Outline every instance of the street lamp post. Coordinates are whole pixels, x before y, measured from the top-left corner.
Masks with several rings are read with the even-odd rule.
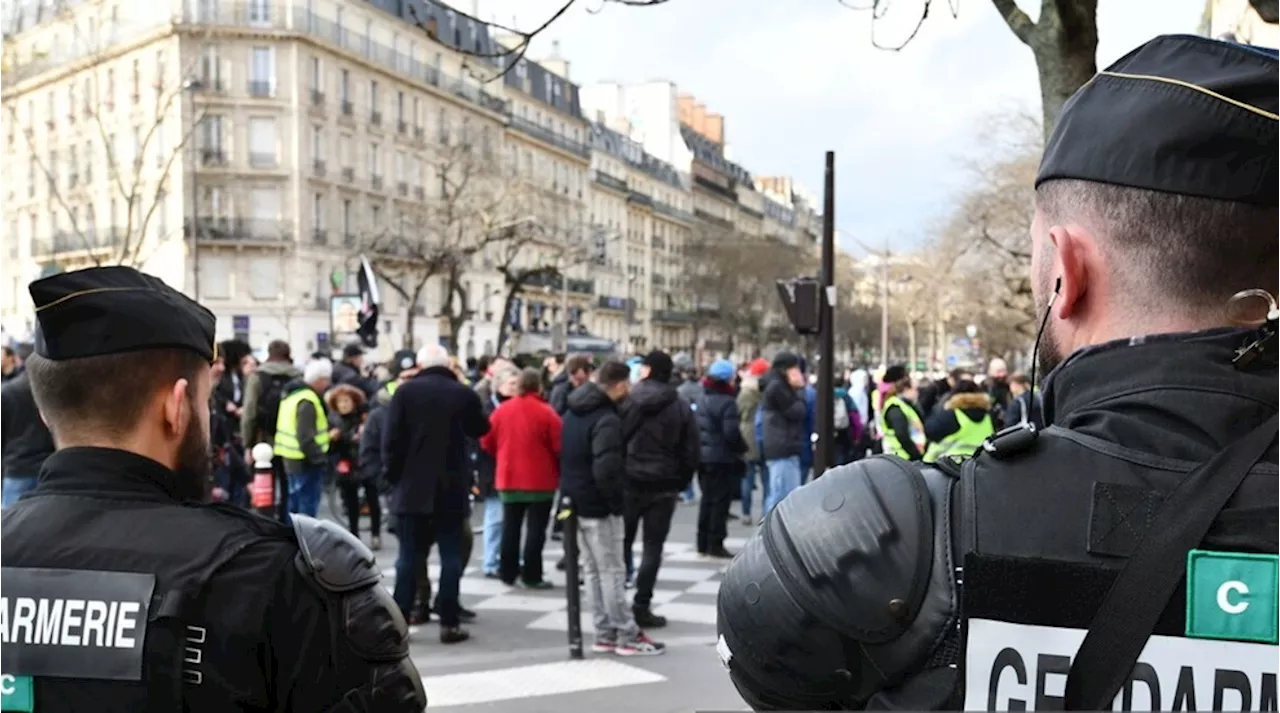
[[[198,169],[200,161],[198,141],[192,141],[191,197],[192,203],[190,245],[193,272],[192,277],[192,298],[197,301],[201,299],[200,284],[200,263],[199,240],[200,227],[199,212]],[[195,96],[203,87],[202,81],[193,77],[187,79],[183,85],[183,90],[188,94],[190,101],[192,128],[193,134],[198,131]]]

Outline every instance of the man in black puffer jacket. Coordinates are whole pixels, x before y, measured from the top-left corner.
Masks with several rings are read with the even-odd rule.
[[[642,560],[636,579],[636,593],[632,608],[637,622],[643,628],[657,628],[665,625],[666,619],[651,613],[650,604],[664,547],[679,493],[689,485],[699,464],[700,442],[697,424],[690,404],[679,398],[671,381],[673,365],[670,355],[655,349],[645,357],[641,367],[641,381],[635,385],[623,410],[623,437],[626,449],[625,486],[625,533],[624,550],[628,559],[628,572],[632,572],[631,549],[641,521],[644,531]]]
[[[702,495],[699,506],[697,534],[697,551],[701,555],[731,560],[732,555],[724,546],[724,540],[727,535],[727,522],[733,494],[739,487],[743,468],[742,455],[748,450],[739,426],[739,414],[733,382],[736,372],[733,362],[721,359],[712,364],[702,385],[704,392],[697,404],[696,415],[700,431],[701,451],[701,464],[698,477]]]
[[[26,492],[35,488],[40,471],[46,458],[54,452],[55,446],[51,432],[38,412],[30,382],[25,370],[20,369],[13,372],[0,390],[0,454],[3,476],[3,501],[0,507],[7,508]],[[37,328],[35,340],[39,348],[43,348],[42,336]]]

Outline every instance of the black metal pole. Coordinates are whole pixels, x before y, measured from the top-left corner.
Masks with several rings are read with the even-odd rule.
[[[573,508],[571,500],[568,496],[562,496],[560,502],[561,509],[556,517],[563,522],[563,543],[565,562],[568,634],[569,654],[571,659],[583,659],[583,641],[581,623],[581,601],[578,541],[578,520]]]
[[[820,354],[817,391],[817,419],[818,438],[814,462],[815,476],[819,476],[834,465],[834,346],[834,306],[832,302],[834,287],[835,257],[834,219],[835,207],[835,153],[829,150],[826,154],[826,162],[824,194],[821,292],[819,296]]]

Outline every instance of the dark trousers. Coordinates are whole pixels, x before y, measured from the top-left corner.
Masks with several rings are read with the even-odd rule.
[[[425,621],[428,617],[429,609],[434,609],[436,604],[432,602],[432,586],[428,570],[429,551],[421,554],[418,569],[419,574],[417,600],[417,606],[420,612],[420,618]],[[469,518],[463,518],[462,523],[460,553],[460,569],[464,574],[470,559],[474,542],[474,535],[472,531]]]
[[[543,580],[542,554],[553,503],[550,499],[542,502],[504,503],[503,526],[500,550],[499,576],[506,584],[513,584],[518,576],[525,583],[534,584]],[[528,518],[524,533],[523,562],[521,564],[521,550],[520,541],[522,526]]]
[[[275,483],[275,491],[277,498],[277,517],[281,522],[289,523],[289,486],[283,458],[275,455],[272,460]]]
[[[707,553],[722,550],[727,533],[727,524],[731,502],[735,491],[740,490],[741,464],[724,464],[712,463],[703,465],[698,475],[698,482],[702,495],[699,506],[696,541],[698,553]]]
[[[406,620],[410,617],[419,585],[419,563],[425,561],[433,543],[437,546],[441,565],[441,570],[436,601],[436,610],[442,626],[450,628],[459,626],[459,590],[462,571],[461,557],[462,517],[457,515],[438,514],[434,516],[407,514],[397,516],[397,534],[400,541],[399,555],[397,560],[394,598]]]
[[[381,532],[381,507],[377,485],[373,479],[361,480],[351,477],[339,477],[338,483],[347,514],[349,531],[358,536],[361,507],[360,491],[363,486],[364,497],[363,502],[369,507],[370,523],[370,535],[379,536]]]
[[[640,493],[628,492],[625,497],[624,516],[624,551],[628,565],[628,572],[632,571],[632,549],[639,527],[643,523],[642,558],[636,578],[636,592],[632,607],[637,610],[649,610],[665,544],[678,500],[679,493]]]

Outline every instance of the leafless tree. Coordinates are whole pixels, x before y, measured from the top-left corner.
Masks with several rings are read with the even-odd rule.
[[[156,215],[164,209],[169,188],[168,179],[204,116],[200,111],[187,126],[182,123],[183,98],[188,95],[196,61],[174,73],[161,58],[149,85],[135,71],[128,100],[145,107],[140,123],[132,125],[134,147],[129,157],[119,148],[117,132],[124,125],[116,111],[115,56],[108,51],[114,40],[105,17],[97,25],[103,28],[97,36],[87,36],[71,21],[73,50],[85,62],[72,83],[62,89],[70,103],[66,123],[86,121],[96,139],[83,146],[67,145],[62,158],[58,158],[57,142],[41,148],[35,125],[21,125],[17,97],[21,64],[15,54],[15,40],[6,37],[4,72],[0,79],[6,90],[3,103],[9,121],[23,137],[34,172],[46,182],[50,202],[56,206],[55,213],[68,222],[77,247],[84,250],[85,259],[97,267],[106,264],[142,266],[166,236],[160,235],[149,241]],[[126,213],[123,227],[112,225],[105,235],[99,234],[92,200],[95,170],[104,171],[109,195],[123,204]],[[95,143],[101,144],[103,161],[98,160]],[[60,117],[48,116],[49,131]]]
[[[503,309],[496,349],[500,354],[511,335],[510,323],[507,317],[516,301],[528,288],[537,284],[554,287],[558,290],[569,290],[570,272],[580,266],[594,262],[597,256],[597,246],[586,238],[585,226],[578,220],[547,204],[556,200],[535,190],[529,194],[533,211],[530,219],[518,223],[503,231],[501,239],[493,243],[493,267],[503,277],[504,289]]]
[[[427,186],[422,196],[402,196],[393,228],[380,230],[368,236],[363,246],[375,272],[406,304],[404,346],[411,347],[416,318],[421,311],[423,294],[433,277],[444,280],[448,299],[443,299],[439,316],[447,320],[452,340],[474,312],[460,278],[487,246],[504,240],[503,228],[519,220],[517,212],[523,202],[517,194],[522,188],[518,182],[506,174],[496,156],[498,149],[487,132],[464,130],[457,139],[436,147]]]
[[[749,238],[726,228],[706,226],[694,232],[686,246],[686,266],[689,273],[688,283],[696,307],[714,306],[714,310],[694,310],[695,345],[702,330],[713,329],[721,332],[729,342],[731,351],[734,344],[743,341],[751,343],[757,350],[789,332],[783,310],[776,296],[775,281],[815,273],[816,266],[812,258],[800,247],[783,243],[770,238]]]

